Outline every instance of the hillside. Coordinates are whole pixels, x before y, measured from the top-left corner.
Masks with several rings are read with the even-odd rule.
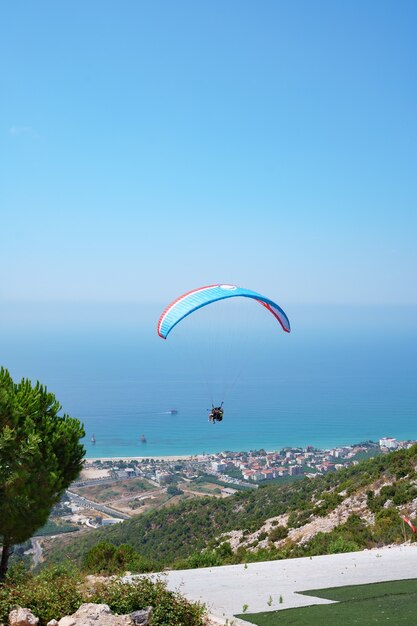
[[[81,563],[90,549],[101,540],[115,545],[128,544],[157,569],[164,567],[193,567],[347,551],[404,541],[401,514],[414,519],[417,509],[417,445],[410,448],[364,461],[355,466],[312,479],[306,478],[287,485],[270,484],[250,492],[241,492],[227,499],[220,500],[208,498],[184,502],[176,506],[142,515],[110,528],[102,529],[79,538],[64,539],[62,543],[53,544],[47,552],[48,562],[60,562],[67,557]],[[407,527],[407,537],[414,539],[411,530]]]

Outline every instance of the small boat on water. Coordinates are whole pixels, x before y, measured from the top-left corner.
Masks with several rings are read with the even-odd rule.
[[[176,409],[170,409],[169,412],[171,414],[177,414],[178,412],[178,410]]]
[[[96,439],[94,435],[95,434],[93,434],[90,439],[90,441],[93,445],[94,444],[96,443]]]
[[[140,438],[140,440],[142,443],[146,443],[147,441],[145,436],[144,435],[143,433]]]

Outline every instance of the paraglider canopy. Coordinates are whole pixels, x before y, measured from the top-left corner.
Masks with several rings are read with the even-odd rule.
[[[284,311],[280,308],[278,304],[266,297],[256,292],[233,285],[225,284],[216,284],[198,288],[188,292],[175,299],[164,311],[161,316],[158,323],[158,333],[161,338],[166,339],[168,335],[175,326],[186,317],[198,309],[214,302],[234,297],[245,297],[255,300],[265,307],[278,321],[285,332],[291,332],[290,323]]]

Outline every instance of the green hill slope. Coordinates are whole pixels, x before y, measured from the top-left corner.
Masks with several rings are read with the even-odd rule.
[[[212,565],[253,560],[346,551],[401,541],[404,533],[400,514],[414,518],[417,507],[417,445],[409,449],[376,457],[345,469],[312,479],[306,478],[287,485],[271,484],[249,492],[241,492],[227,499],[204,499],[188,501],[173,507],[142,515],[112,527],[89,533],[62,546],[53,546],[47,555],[47,561],[59,562],[67,557],[81,563],[91,547],[101,540],[115,545],[128,544],[142,556],[152,561],[155,567]],[[230,545],[223,544],[230,538]]]

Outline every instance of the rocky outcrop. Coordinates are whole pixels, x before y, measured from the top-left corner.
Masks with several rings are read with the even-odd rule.
[[[31,610],[24,608],[19,607],[11,611],[9,615],[9,626],[37,626],[39,622],[39,618],[35,617]]]
[[[133,622],[130,616],[131,615],[115,616],[107,604],[98,604],[86,603],[81,605],[77,611],[71,616],[67,616],[60,619],[57,626],[133,626]]]
[[[147,626],[150,624],[150,620],[152,615],[152,611],[153,611],[152,607],[148,607],[147,609],[143,610],[137,610],[130,614],[130,616],[135,626]]]
[[[81,605],[77,611],[72,615],[63,617],[58,621],[54,619],[49,622],[47,626],[149,626],[152,613],[152,607],[142,610],[135,611],[129,615],[114,615],[108,605],[104,604],[85,603]],[[28,609],[22,608],[18,608],[10,612],[9,617],[9,626],[37,626],[40,620]]]
[[[312,515],[306,523],[297,528],[288,528],[288,534],[286,538],[274,542],[275,547],[280,549],[289,542],[301,545],[306,543],[319,533],[330,533],[333,529],[347,521],[351,514],[358,514],[366,524],[371,525],[375,522],[375,515],[368,509],[367,498],[367,491],[372,489],[377,496],[382,487],[393,484],[395,480],[384,477],[348,496],[346,491],[338,493],[344,498],[342,502],[326,515],[322,517]],[[217,539],[229,542],[234,552],[241,547],[254,553],[261,548],[267,548],[270,544],[269,533],[277,525],[287,527],[289,515],[283,514],[266,520],[256,532],[248,534],[240,530],[230,531],[222,535]],[[396,509],[402,514],[412,516],[417,515],[417,498],[411,502]],[[313,497],[314,505],[320,504]],[[388,501],[391,506],[393,503]]]

